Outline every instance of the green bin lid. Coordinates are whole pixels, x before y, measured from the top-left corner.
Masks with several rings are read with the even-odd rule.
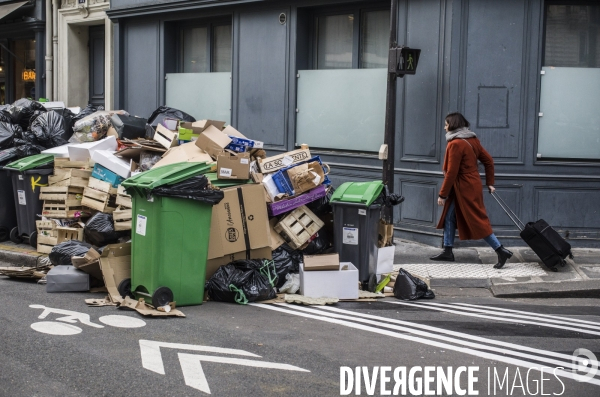
[[[40,167],[54,162],[54,155],[50,154],[36,154],[38,155],[29,156],[16,161],[9,163],[4,167],[8,169],[20,171],[24,171]]]
[[[200,163],[192,162],[184,162],[180,163],[176,163],[156,168],[150,170],[131,177],[121,183],[126,188],[131,188],[130,190],[139,192],[141,196],[144,191],[148,191],[160,186],[174,184],[198,175],[208,173],[211,169],[211,165],[204,162]]]
[[[343,184],[335,190],[331,198],[330,202],[342,202],[363,204],[369,206],[379,197],[384,187],[383,181],[373,181],[371,182],[348,182]]]

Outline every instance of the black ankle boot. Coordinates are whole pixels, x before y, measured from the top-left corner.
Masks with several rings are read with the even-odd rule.
[[[508,259],[512,257],[513,253],[502,246],[499,247],[499,248],[494,251],[497,253],[498,259],[498,263],[493,267],[496,269],[501,269],[505,264]]]
[[[443,252],[437,255],[430,257],[431,260],[440,261],[448,261],[453,262],[455,261],[452,249],[452,247],[445,246]]]

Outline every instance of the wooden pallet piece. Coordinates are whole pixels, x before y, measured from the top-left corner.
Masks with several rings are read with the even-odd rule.
[[[40,187],[40,200],[61,201],[66,201],[68,200],[77,199],[77,195],[79,195],[79,201],[83,192],[84,188],[80,187],[68,186],[49,186],[45,187]]]
[[[82,200],[78,200],[56,201],[44,201],[42,209],[42,215],[47,218],[63,219],[74,218],[78,218],[83,210]]]
[[[43,234],[39,234],[37,237],[37,252],[43,253],[45,254],[49,254],[54,246],[57,245],[58,241],[58,237],[56,236],[52,236]]]
[[[68,158],[55,158],[54,164],[55,172],[57,169],[60,170],[73,168],[78,169],[91,169],[92,165],[90,164],[90,160],[80,161],[72,161]]]
[[[317,217],[312,211],[305,206],[301,206],[290,213],[274,226],[275,231],[282,235],[293,249],[298,249],[304,245],[314,234],[324,226],[324,222]]]
[[[132,209],[118,207],[118,209],[113,212],[113,216],[114,226],[116,231],[123,231],[132,229]]]
[[[132,208],[132,200],[131,196],[126,193],[125,188],[121,185],[119,185],[117,192],[116,204],[119,206],[128,208]]]
[[[107,213],[112,213],[116,208],[110,204],[111,194],[104,192],[89,187],[85,187],[82,200],[82,205],[89,208],[102,212]]]
[[[102,192],[108,193],[112,195],[116,195],[117,193],[117,189],[113,187],[111,183],[104,181],[98,179],[93,177],[90,177],[88,183],[88,187],[98,190]]]
[[[54,246],[67,241],[76,240],[83,241],[83,229],[81,228],[65,227],[57,226],[54,231],[55,235],[48,235],[42,234],[37,236],[37,251],[41,253],[49,254]]]
[[[59,175],[52,175],[48,177],[48,182],[50,186],[67,186],[80,187],[84,188],[88,186],[90,176],[91,178],[92,171],[88,170],[74,169],[70,169],[63,173],[61,171]]]
[[[53,221],[43,220],[40,220],[36,221],[36,230],[38,234],[51,234],[52,232],[56,230],[57,224]]]

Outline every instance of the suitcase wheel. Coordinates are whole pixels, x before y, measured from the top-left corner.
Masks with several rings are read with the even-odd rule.
[[[553,267],[549,269],[553,271],[553,272],[557,272],[559,270],[555,267]]]
[[[564,260],[561,260],[561,267],[565,267],[567,263],[566,260],[562,259]]]
[[[573,260],[574,259],[574,255],[571,253],[569,253],[569,258]]]

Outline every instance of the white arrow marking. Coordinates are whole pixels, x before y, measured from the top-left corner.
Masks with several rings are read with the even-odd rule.
[[[197,351],[216,353],[237,355],[260,358],[260,356],[242,350],[195,345],[159,342],[146,340],[139,340],[142,363],[144,368],[163,375],[165,374],[164,367],[160,350],[161,347],[168,348]]]
[[[211,394],[207,380],[201,365],[202,361],[239,365],[252,367],[276,369],[303,372],[310,372],[309,370],[303,369],[292,365],[243,359],[235,358],[180,353],[178,354],[180,362],[186,385],[206,393]]]

